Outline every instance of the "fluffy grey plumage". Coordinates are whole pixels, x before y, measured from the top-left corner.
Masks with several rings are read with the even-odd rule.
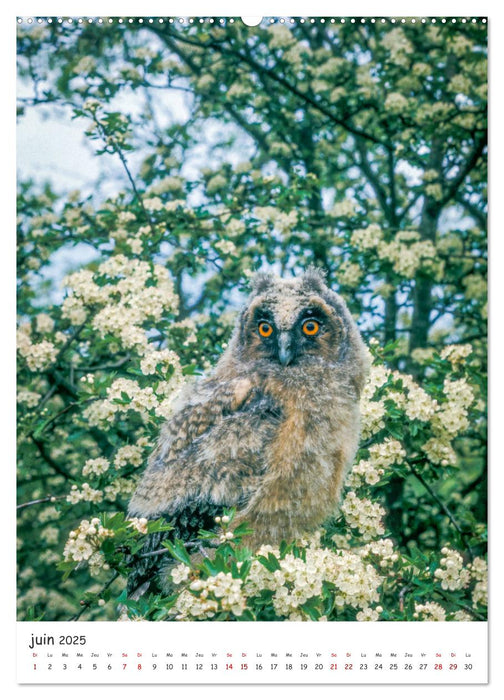
[[[282,279],[268,273],[259,273],[252,282],[252,292],[239,317],[229,344],[211,376],[192,384],[180,400],[173,416],[164,426],[145,473],[130,503],[130,516],[154,518],[162,515],[175,524],[177,536],[193,539],[199,527],[208,528],[224,507],[237,507],[235,525],[246,520],[255,531],[245,543],[252,547],[294,539],[317,528],[336,509],[344,475],[355,455],[359,434],[359,396],[368,371],[368,353],[343,299],[327,287],[322,272],[310,267],[300,278]],[[145,571],[144,578],[152,577],[152,570]]]

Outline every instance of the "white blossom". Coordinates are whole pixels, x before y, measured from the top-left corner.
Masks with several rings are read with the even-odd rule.
[[[465,588],[469,583],[470,577],[470,573],[464,566],[462,556],[454,550],[445,547],[440,551],[444,555],[440,562],[440,567],[434,571],[434,577],[440,581],[442,589],[453,591]]]
[[[424,604],[415,603],[415,611],[413,615],[414,619],[420,619],[426,621],[444,621],[446,618],[446,612],[444,608],[437,603],[431,601]]]

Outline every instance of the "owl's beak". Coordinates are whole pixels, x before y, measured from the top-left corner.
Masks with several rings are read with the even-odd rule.
[[[281,332],[278,339],[278,357],[280,362],[283,366],[287,366],[293,359],[294,355],[290,347],[290,339],[289,334],[285,332]]]

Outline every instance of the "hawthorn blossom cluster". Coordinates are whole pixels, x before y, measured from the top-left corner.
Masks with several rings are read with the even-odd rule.
[[[292,210],[288,213],[280,211],[277,207],[271,206],[255,206],[252,211],[252,216],[259,220],[258,231],[268,232],[272,226],[281,233],[290,231],[298,224],[298,214],[296,210]]]
[[[105,539],[114,537],[114,531],[110,529],[103,527],[99,518],[95,517],[90,520],[82,520],[78,527],[70,532],[63,553],[64,561],[71,561],[80,562],[90,560],[93,555],[97,554],[101,544]]]
[[[447,399],[446,403],[442,404],[436,415],[436,420],[433,425],[435,432],[445,432],[453,436],[466,430],[469,426],[467,409],[470,407],[474,400],[474,391],[468,384],[464,378],[452,381],[448,378],[444,380],[443,390]]]
[[[88,482],[83,482],[80,489],[76,484],[71,485],[71,489],[66,498],[67,503],[74,505],[82,501],[93,503],[101,503],[103,500],[104,494],[102,490],[93,488]]]
[[[103,489],[103,496],[106,501],[114,502],[119,497],[126,498],[130,497],[135,491],[138,479],[138,475],[131,475],[127,477],[117,477],[107,484]]]
[[[142,387],[138,381],[121,377],[113,381],[111,385],[106,389],[106,398],[98,399],[92,403],[83,411],[83,415],[90,425],[98,426],[107,424],[115,415],[119,415],[133,411],[137,412],[146,422],[152,413],[160,418],[168,418],[173,410],[173,403],[184,383],[184,378],[179,364],[170,380],[158,382],[155,389],[151,386]]]
[[[481,606],[487,606],[488,602],[488,566],[486,561],[480,557],[476,557],[473,562],[468,565],[469,570],[472,578],[476,583],[473,590],[472,597],[474,607]]]
[[[20,388],[17,393],[16,401],[20,404],[24,404],[26,407],[31,408],[37,406],[42,396],[39,392],[26,389]]]
[[[426,621],[446,621],[446,610],[438,603],[430,601],[423,604],[419,603],[415,603],[415,611],[413,614],[414,619]]]
[[[399,65],[407,65],[407,55],[414,53],[414,47],[404,32],[400,27],[397,27],[388,32],[382,37],[381,42],[382,45],[389,53],[391,61]]]
[[[147,437],[141,437],[135,443],[118,448],[113,458],[109,459],[102,457],[90,458],[85,461],[81,471],[83,477],[98,479],[104,475],[110,476],[108,483],[96,489],[86,481],[80,485],[73,484],[66,498],[68,503],[75,504],[83,501],[93,503],[100,503],[104,500],[115,501],[118,495],[125,496],[131,495],[135,490],[137,478],[135,475],[124,477],[118,475],[117,470],[130,465],[136,467],[142,466],[145,449],[150,445]]]
[[[454,369],[462,363],[472,352],[472,348],[470,344],[463,344],[455,345],[451,344],[453,345],[448,345],[443,348],[440,353],[440,358],[449,360],[452,365]]]
[[[368,543],[359,549],[358,552],[363,559],[370,558],[376,558],[381,568],[387,568],[392,566],[399,561],[400,557],[391,539],[387,538],[373,541]]]
[[[406,455],[406,451],[398,440],[392,438],[386,437],[383,442],[374,444],[369,447],[369,452],[370,458],[375,466],[383,469],[393,464],[399,463]]]
[[[380,615],[383,611],[383,606],[377,606],[374,609],[369,607],[365,608],[357,613],[356,618],[357,621],[376,621],[380,619]]]
[[[17,330],[17,349],[20,356],[24,358],[29,369],[34,372],[46,370],[53,364],[57,357],[58,353],[58,349],[53,342],[46,339],[34,343],[31,336],[31,325],[28,323],[22,323]]]
[[[342,218],[351,217],[355,214],[356,207],[354,202],[350,199],[346,199],[336,202],[335,202],[329,213],[333,216],[337,218],[342,217]]]
[[[355,288],[361,281],[363,276],[363,271],[360,265],[353,263],[350,261],[343,261],[338,269],[338,280],[340,284]]]
[[[213,617],[219,612],[230,612],[239,617],[246,608],[254,609],[254,599],[265,591],[273,591],[272,602],[276,615],[288,620],[305,620],[310,618],[302,606],[308,601],[322,595],[324,583],[335,586],[335,606],[341,609],[349,607],[355,608],[363,619],[377,619],[381,607],[371,608],[380,598],[379,591],[383,578],[372,564],[366,562],[358,553],[342,550],[333,550],[321,547],[318,533],[311,538],[305,550],[305,558],[288,553],[282,557],[278,549],[265,544],[258,550],[245,581],[240,578],[233,578],[231,573],[221,573],[204,579],[195,577],[180,593],[171,612],[178,619],[205,619]],[[172,569],[172,578],[175,584],[186,583],[190,578],[190,568],[182,564]],[[260,559],[270,554],[275,557],[279,566],[272,572]]]
[[[92,426],[103,426],[117,415],[135,411],[146,421],[151,414],[166,419],[171,413],[173,399],[183,383],[183,375],[179,355],[168,348],[160,349],[149,342],[149,332],[154,324],[162,320],[166,314],[174,314],[178,307],[178,298],[174,292],[174,287],[168,272],[163,266],[130,259],[122,254],[117,254],[100,264],[95,272],[89,269],[84,269],[67,276],[63,282],[70,291],[62,306],[62,315],[73,323],[81,323],[89,316],[91,326],[103,339],[107,338],[137,356],[141,372],[145,376],[155,375],[164,379],[143,387],[136,379],[118,377],[106,389],[106,396],[95,400],[84,409],[83,416]],[[190,330],[186,343],[196,340],[192,324],[177,324]],[[93,374],[82,378],[91,390],[94,383]]]
[[[354,491],[350,491],[346,495],[341,506],[341,510],[349,527],[357,529],[361,535],[364,541],[368,541],[380,535],[384,534],[385,530],[382,519],[385,514],[385,509],[378,503],[366,498],[358,498]]]
[[[275,24],[267,28],[269,36],[268,42],[271,49],[284,48],[291,46],[296,40],[292,33],[285,25],[279,24]]]
[[[117,470],[129,464],[136,467],[141,466],[145,448],[148,447],[149,442],[146,437],[142,437],[137,440],[135,444],[125,445],[119,448],[116,452],[114,459],[114,465]]]
[[[434,577],[440,581],[442,589],[451,591],[458,590],[467,587],[470,581],[470,571],[465,568],[462,556],[454,550],[444,546],[441,550],[443,557],[440,561],[440,567],[434,571]]]
[[[172,368],[176,373],[180,374],[181,370],[180,361],[178,355],[173,351],[169,349],[157,350],[152,349],[144,354],[140,362],[140,366],[141,370],[144,375],[154,375],[160,367],[161,373],[166,372],[167,368]]]
[[[178,597],[174,606],[170,611],[174,616],[176,620],[212,619],[219,612],[229,612],[236,616],[240,616],[243,612],[247,602],[242,590],[243,579],[232,577],[231,573],[219,572],[216,576],[211,576],[206,579],[195,579],[190,583],[188,588],[182,591]],[[172,574],[175,583],[187,580],[187,574],[179,566]]]
[[[87,476],[91,474],[98,476],[107,472],[110,467],[110,462],[106,458],[100,457],[101,458],[88,459],[85,463],[82,469],[82,475]]]
[[[345,485],[350,488],[355,489],[365,483],[369,485],[373,485],[379,482],[385,471],[382,467],[377,467],[374,463],[369,460],[361,460],[353,466],[345,481]]]
[[[129,258],[122,254],[112,256],[99,265],[96,272],[89,269],[82,269],[65,277],[62,284],[70,290],[62,305],[62,316],[75,324],[83,323],[88,314],[92,314],[91,326],[104,338],[109,335],[119,340],[124,348],[136,349],[140,354],[148,349],[148,339],[142,325],[147,321],[159,322],[164,314],[177,312],[178,298],[174,291],[173,283],[167,270],[163,266]]]
[[[475,392],[464,377],[456,379],[445,378],[443,385],[443,395],[441,399],[434,398],[409,375],[378,365],[372,367],[370,377],[362,393],[361,406],[362,437],[367,439],[377,434],[384,428],[387,411],[387,402],[392,402],[396,408],[404,412],[405,418],[411,421],[418,421],[428,426],[431,436],[422,445],[422,451],[431,462],[442,466],[455,465],[456,456],[452,446],[452,441],[455,436],[466,430],[469,424],[468,412],[475,400]],[[386,438],[384,443],[375,443],[369,448],[370,464],[360,463],[352,470],[350,485],[358,483],[356,477],[375,484],[380,468],[385,469],[393,463],[398,463],[407,455],[399,442]],[[451,345],[442,351],[441,357],[448,360],[455,369],[463,359],[471,353],[470,345],[459,346]]]
[[[440,566],[434,571],[433,578],[440,586],[443,591],[461,591],[473,585],[471,594],[474,608],[488,606],[488,572],[487,563],[482,557],[477,557],[465,567],[462,555],[452,548],[445,546],[441,550]],[[473,620],[474,618],[468,610],[458,610],[449,614],[442,605],[433,601],[422,603],[415,603],[415,612],[413,617],[420,620],[443,621],[447,619],[458,620]]]
[[[142,534],[147,534],[147,530],[148,522],[147,518],[143,517],[139,518],[137,517],[129,518],[129,522],[128,526],[132,528],[138,532]]]
[[[186,581],[187,581],[191,572],[191,568],[185,564],[182,563],[177,566],[173,567],[170,572],[170,575],[174,583],[177,585]]]
[[[435,245],[430,241],[420,239],[420,235],[415,231],[398,231],[390,240],[386,240],[383,231],[378,224],[373,223],[364,229],[357,229],[352,233],[350,241],[355,248],[362,251],[372,251],[376,253],[379,259],[391,263],[394,272],[407,279],[412,279],[420,268],[427,270],[439,276],[443,271],[442,262],[437,257]],[[401,95],[390,94],[387,99],[385,106],[391,111],[403,111],[407,105],[407,100]]]

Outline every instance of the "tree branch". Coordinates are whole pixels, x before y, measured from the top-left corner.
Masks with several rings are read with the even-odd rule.
[[[68,621],[77,621],[86,610],[91,606],[91,602],[87,602],[81,601],[81,610],[73,617]],[[112,577],[109,580],[102,588],[97,595],[98,596],[102,595],[112,584],[119,576],[120,572],[116,571]]]
[[[486,213],[482,211],[476,206],[470,202],[465,199],[461,194],[457,193],[454,198],[456,202],[466,209],[467,213],[477,222],[484,231],[486,231],[487,225],[487,217]]]
[[[471,560],[475,557],[472,549],[468,542],[465,534],[461,529],[450,510],[437,495],[432,488],[419,472],[408,462],[408,466],[410,470],[440,507],[448,518],[462,539],[469,553]]]
[[[448,182],[448,188],[444,196],[440,201],[438,205],[440,210],[452,199],[453,199],[459,188],[467,176],[475,166],[480,158],[487,143],[487,134],[485,133],[474,145],[472,152],[457,176]]]
[[[353,126],[351,123],[336,116],[326,105],[307,94],[301,91],[287,79],[277,74],[274,70],[262,65],[252,58],[235,49],[229,48],[224,46],[218,42],[212,41],[206,42],[200,42],[173,32],[166,28],[155,27],[154,30],[162,37],[170,36],[177,41],[204,49],[212,49],[222,55],[227,55],[247,64],[251,68],[259,73],[267,76],[273,81],[279,84],[308,105],[328,118],[331,122],[340,126],[350,133],[377,144],[384,145],[380,139]]]
[[[44,443],[40,440],[31,435],[31,439],[36,446],[41,456],[48,465],[58,474],[62,476],[66,479],[73,479],[72,475],[63,467],[57,464],[50,456],[45,448]]]
[[[66,496],[49,496],[42,498],[38,499],[23,503],[24,504],[18,504],[16,507],[17,510],[37,504],[41,503],[50,502],[54,502],[57,500],[62,500],[66,498]]]
[[[371,185],[386,217],[392,225],[392,219],[390,207],[387,200],[387,196],[379,181],[378,177],[373,171],[367,156],[367,150],[364,143],[361,138],[356,138],[355,140],[360,159],[359,166]]]

